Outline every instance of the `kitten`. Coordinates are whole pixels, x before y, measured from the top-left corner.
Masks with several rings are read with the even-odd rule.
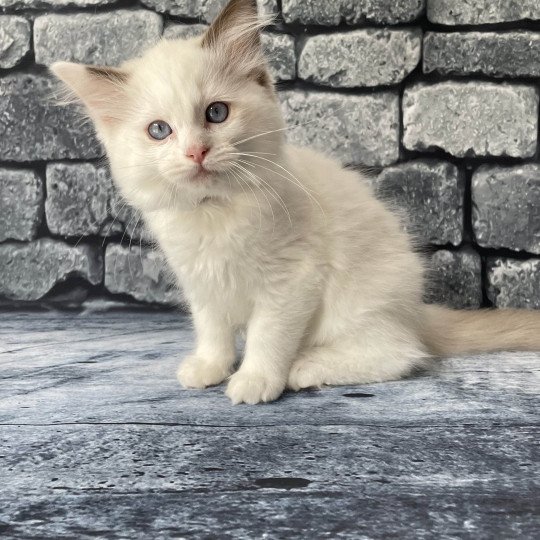
[[[452,311],[422,304],[423,268],[398,220],[372,194],[367,182],[319,153],[284,143],[284,122],[260,44],[260,29],[255,0],[231,0],[205,34],[189,40],[162,41],[141,57],[127,62],[117,69],[58,62],[51,69],[84,104],[107,151],[113,176],[123,196],[143,213],[146,222],[166,256],[189,302],[197,335],[196,351],[181,363],[177,377],[184,387],[203,388],[229,380],[226,392],[234,404],[275,401],[287,387],[296,390],[314,386],[370,383],[401,378],[425,363],[430,356],[509,348],[540,349],[540,314],[513,311],[467,312]],[[245,358],[234,373],[236,331],[246,330]]]

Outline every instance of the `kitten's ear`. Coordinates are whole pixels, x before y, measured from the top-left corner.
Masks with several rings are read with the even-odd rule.
[[[258,16],[257,0],[230,0],[211,25],[203,36],[201,44],[203,48],[211,49],[226,58],[227,64],[236,66],[253,78],[263,86],[271,85],[271,81],[266,69],[266,63],[262,52],[261,37],[261,29],[270,23],[271,19],[265,19]]]
[[[128,74],[119,69],[107,67],[85,65],[66,62],[58,62],[49,67],[53,74],[65,84],[68,90],[65,97],[69,100],[75,98],[84,104],[95,121],[107,124],[121,119],[120,113],[125,103],[125,87],[128,81]]]

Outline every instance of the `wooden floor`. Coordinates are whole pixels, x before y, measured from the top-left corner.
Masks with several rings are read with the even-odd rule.
[[[88,315],[0,313],[0,538],[224,538],[307,539],[330,538],[449,538],[494,539],[539,538],[540,522],[538,430],[539,354],[495,354],[438,362],[430,372],[405,381],[289,394],[271,405],[232,407],[220,387],[201,392],[179,389],[174,372],[181,357],[192,347],[193,337],[188,320],[176,314],[114,313]]]

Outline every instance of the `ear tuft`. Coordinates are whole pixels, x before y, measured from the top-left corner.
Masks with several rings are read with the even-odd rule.
[[[237,38],[242,39],[239,30],[247,34],[251,34],[251,39],[255,38],[259,39],[260,28],[265,26],[265,22],[258,20],[258,10],[256,0],[230,0],[217,17],[203,36],[202,47],[213,48],[217,46],[222,42],[233,37],[236,29]]]

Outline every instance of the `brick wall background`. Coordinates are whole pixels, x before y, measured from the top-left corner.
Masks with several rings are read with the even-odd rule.
[[[321,148],[350,165],[364,164],[372,168],[372,180],[379,194],[404,209],[433,270],[427,298],[457,307],[487,306],[540,308],[540,175],[539,152],[540,3],[535,0],[261,0],[261,8],[277,15],[277,23],[263,36],[289,124],[310,123],[289,131],[291,141]],[[55,107],[48,98],[52,85],[45,66],[59,59],[113,65],[135,54],[161,37],[189,36],[203,29],[225,1],[221,0],[0,0],[0,305],[99,306],[103,300],[164,306],[173,304],[177,296],[169,283],[162,256],[151,248],[138,216],[118,200],[90,126],[80,121],[74,110]]]

